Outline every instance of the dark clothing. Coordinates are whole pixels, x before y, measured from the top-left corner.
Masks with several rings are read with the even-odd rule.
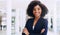
[[[48,23],[49,22],[45,19],[41,18],[40,17],[36,24],[34,28],[34,29],[33,31],[33,26],[34,18],[30,18],[32,19],[28,19],[25,26],[28,30],[28,31],[30,34],[28,35],[47,35]],[[45,30],[42,34],[41,32],[42,29],[46,29]],[[22,35],[25,35],[23,32]]]

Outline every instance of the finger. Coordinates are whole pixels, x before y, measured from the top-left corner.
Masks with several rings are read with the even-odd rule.
[[[42,33],[46,30],[44,29],[42,29],[41,32]]]

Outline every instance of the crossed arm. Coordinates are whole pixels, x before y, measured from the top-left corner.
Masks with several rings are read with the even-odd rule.
[[[23,30],[23,34],[24,33],[27,35],[29,35],[30,34],[27,29],[28,28],[24,28]],[[45,30],[46,29],[42,29],[40,33],[42,34]]]

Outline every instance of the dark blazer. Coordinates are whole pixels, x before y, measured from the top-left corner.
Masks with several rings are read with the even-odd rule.
[[[48,23],[47,19],[40,18],[37,22],[37,23],[34,28],[34,29],[33,31],[33,26],[34,18],[30,18],[32,19],[28,19],[25,26],[28,30],[28,31],[30,34],[28,35],[47,35]],[[41,31],[44,27],[45,30],[42,34]],[[22,35],[25,35],[23,32]]]

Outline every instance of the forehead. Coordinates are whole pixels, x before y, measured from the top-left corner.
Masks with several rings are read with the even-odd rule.
[[[35,8],[42,8],[38,5],[37,5],[35,6],[33,7]]]

